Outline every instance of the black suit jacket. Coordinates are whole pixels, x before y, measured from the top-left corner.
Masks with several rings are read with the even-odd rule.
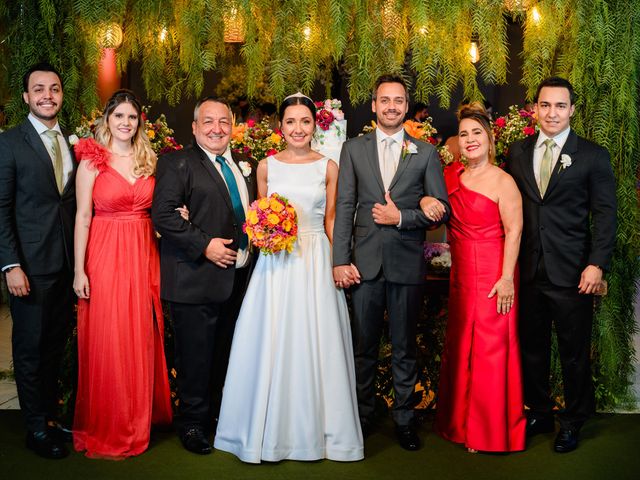
[[[375,224],[371,211],[375,203],[386,204],[385,195],[378,157],[376,132],[348,140],[343,144],[340,161],[336,214],[334,229],[333,262],[335,266],[354,263],[365,280],[373,280],[382,267],[386,279],[394,283],[407,284],[420,284],[426,281],[427,268],[423,256],[423,245],[426,235],[426,229],[441,223],[429,221],[418,205],[424,195],[434,196],[446,206],[446,213],[443,222],[447,221],[450,209],[440,161],[436,149],[431,145],[412,138],[405,132],[405,139],[415,146],[415,153],[406,154],[399,162],[398,167],[389,187],[391,198],[401,212],[401,227]]]
[[[234,282],[235,268],[222,269],[205,257],[204,252],[211,239],[217,237],[234,239],[229,247],[235,250],[243,227],[236,220],[228,190],[223,179],[203,150],[195,143],[187,148],[166,154],[159,159],[156,174],[156,183],[152,207],[152,217],[156,230],[161,234],[161,295],[163,299],[174,302],[192,304],[217,303],[224,302],[230,297]],[[256,188],[255,167],[246,179],[250,202],[255,198]],[[184,221],[174,209],[183,205],[188,206],[190,222]],[[247,159],[234,156],[235,162]]]
[[[73,271],[73,234],[76,208],[75,189],[75,176],[76,164],[72,149],[68,142],[68,137],[64,135],[74,166],[73,170],[61,195],[57,188],[52,160],[42,140],[29,120],[27,118],[21,125],[0,134],[0,268],[10,264],[19,263],[27,275],[42,275],[58,273],[65,265]]]
[[[615,244],[616,220],[616,186],[607,149],[576,135],[572,129],[560,154],[570,156],[571,166],[563,167],[559,158],[551,177],[544,198],[542,198],[535,180],[533,168],[533,157],[537,136],[529,137],[513,144],[509,151],[507,167],[522,193],[524,222],[519,264],[522,282],[530,281],[534,278],[541,252],[549,278],[553,284],[563,287],[573,287],[579,284],[581,273],[589,263],[608,269]]]

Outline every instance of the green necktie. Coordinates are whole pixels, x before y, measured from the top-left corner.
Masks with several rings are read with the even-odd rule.
[[[553,157],[553,147],[556,145],[553,139],[546,139],[543,143],[546,147],[542,159],[540,166],[540,170],[539,174],[540,180],[540,192],[543,197],[545,193],[551,176],[552,171]]]
[[[57,186],[59,193],[63,193],[62,192],[64,188],[63,175],[63,165],[62,154],[59,142],[58,141],[58,132],[54,130],[46,130],[44,133],[51,141],[53,145],[53,159],[54,173]]]
[[[220,166],[224,178],[229,191],[235,216],[241,228],[245,221],[245,214],[236,180],[232,170],[227,164],[224,156],[216,155],[215,160]],[[238,247],[241,249],[246,249],[248,244],[248,239],[247,235],[241,232],[239,236],[239,242]]]

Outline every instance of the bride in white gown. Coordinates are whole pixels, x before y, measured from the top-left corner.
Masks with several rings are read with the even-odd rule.
[[[336,163],[311,150],[310,145],[315,126],[315,106],[308,97],[298,94],[285,98],[279,111],[287,149],[262,161],[257,170],[259,197],[275,193],[285,196],[296,209],[298,217],[298,239],[292,253],[281,252],[270,256],[260,256],[251,279],[236,326],[223,394],[222,405],[214,444],[215,448],[232,453],[245,462],[330,459],[340,461],[355,461],[363,458],[363,442],[357,407],[353,354],[347,307],[343,291],[334,287],[330,253],[334,219],[338,169]]]

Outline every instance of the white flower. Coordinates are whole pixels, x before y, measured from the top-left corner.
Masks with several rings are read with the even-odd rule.
[[[70,145],[74,145],[78,143],[79,141],[79,139],[77,135],[73,134],[68,137],[68,140],[70,144]]]
[[[408,140],[403,141],[402,150],[402,159],[404,159],[407,155],[416,154],[418,151],[417,146],[412,142]]]
[[[244,177],[248,177],[251,175],[252,169],[251,165],[249,162],[245,161],[240,161],[238,164]]]
[[[339,121],[344,120],[344,114],[342,110],[336,109],[331,109],[332,113],[334,116],[335,120]]]
[[[572,164],[572,160],[570,156],[566,154],[562,154],[560,158],[560,161],[562,165],[562,169],[565,169],[571,166]]]

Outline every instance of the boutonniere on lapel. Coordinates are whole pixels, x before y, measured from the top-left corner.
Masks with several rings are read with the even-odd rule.
[[[252,171],[252,167],[250,163],[247,161],[239,161],[238,164],[241,170],[243,176],[247,178],[251,175]]]
[[[409,140],[404,140],[402,145],[402,149],[401,158],[403,161],[407,155],[416,154],[418,151],[417,147],[414,143]]]
[[[562,154],[560,158],[561,168],[562,170],[566,169],[572,165],[572,160],[570,156],[566,154]]]
[[[77,144],[79,142],[79,138],[77,135],[73,134],[68,137],[69,144],[73,146]]]

